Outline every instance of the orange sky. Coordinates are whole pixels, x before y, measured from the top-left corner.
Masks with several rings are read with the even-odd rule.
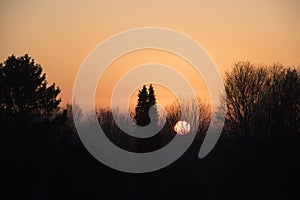
[[[146,49],[148,50],[142,50],[134,51],[123,56],[113,62],[105,72],[101,78],[99,82],[97,91],[96,96],[96,102],[100,105],[105,104],[110,101],[114,87],[119,79],[129,70],[134,68],[135,66],[139,66],[148,63],[162,63],[167,66],[171,66],[189,81],[192,86],[199,97],[204,100],[209,100],[209,94],[205,84],[202,78],[192,66],[188,62],[181,58],[173,54],[164,51],[158,50]],[[171,92],[171,91],[161,85],[153,84],[155,89],[158,102],[163,105],[167,105],[172,103],[175,99],[175,96]],[[137,95],[138,91],[141,87],[132,94],[133,98],[131,100],[130,105],[133,106],[135,102],[135,98]],[[126,102],[126,99],[122,99],[122,101]],[[180,88],[180,85],[176,86]],[[148,83],[147,87],[150,85]]]
[[[99,0],[95,1],[88,0],[84,1],[69,0],[61,1],[57,0],[47,1],[31,0],[25,1],[5,0],[0,2],[0,23],[1,27],[0,40],[0,61],[2,62],[13,53],[19,56],[27,53],[40,63],[47,74],[47,78],[50,83],[55,82],[62,90],[63,104],[71,101],[73,83],[77,72],[84,59],[95,46],[110,36],[129,29],[148,26],[162,27],[176,30],[190,36],[204,47],[217,65],[222,73],[230,68],[235,61],[242,60],[249,60],[256,63],[270,64],[276,62],[280,62],[286,65],[300,65],[300,0],[233,0],[219,1],[213,0],[209,1],[193,0],[180,1],[176,0],[153,0],[119,1],[111,0],[103,1]],[[186,70],[189,66],[177,57],[168,53],[156,51],[143,51],[131,53],[120,58],[113,63],[110,70],[100,82],[99,89],[95,100],[102,106],[109,106],[109,97],[113,84],[122,73],[135,65],[143,64],[145,62],[158,62],[170,65],[186,74],[197,92],[205,98],[207,92],[199,77],[194,77],[191,69]],[[169,102],[160,88],[156,93],[163,104]],[[123,65],[123,71],[118,68]]]

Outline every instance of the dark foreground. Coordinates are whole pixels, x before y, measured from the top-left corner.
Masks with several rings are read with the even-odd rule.
[[[195,151],[191,148],[179,159],[168,167],[155,172],[140,174],[133,174],[120,172],[105,166],[92,157],[80,143],[58,156],[43,155],[43,153],[37,151],[19,148],[14,152],[2,152],[1,163],[1,199],[120,199],[247,199],[300,199],[300,170],[299,153],[287,153],[260,143],[248,140],[241,140],[232,144],[232,138],[223,135],[211,153],[203,159],[198,159]]]

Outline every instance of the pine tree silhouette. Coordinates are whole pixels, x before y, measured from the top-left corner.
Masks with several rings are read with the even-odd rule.
[[[150,111],[150,115],[154,116],[152,117],[154,125],[156,125],[157,127],[158,121],[158,112],[156,104],[156,98],[154,89],[152,85],[153,84],[150,84],[149,88],[148,92],[149,90],[148,97],[148,106],[149,106],[148,110],[153,106],[152,114]]]
[[[38,118],[45,118],[50,117],[59,110],[59,104],[61,100],[58,96],[61,90],[53,84],[50,86],[47,85],[46,74],[42,72],[42,67],[38,64],[36,64],[34,60],[26,54],[24,56],[18,57],[14,55],[8,57],[4,63],[0,63],[0,117],[9,120],[20,120]]]
[[[154,113],[150,113],[153,117],[155,125],[157,125],[158,121],[158,112],[156,106],[156,99],[154,89],[151,83],[148,90],[144,84],[142,90],[139,91],[137,105],[135,109],[135,114],[134,118],[136,122],[137,125],[141,126],[145,126],[149,124],[151,120],[149,116],[149,109],[152,107],[150,106],[154,106]]]
[[[145,126],[150,123],[150,119],[148,115],[148,109],[149,111],[148,102],[148,94],[146,86],[144,85],[142,89],[141,91],[140,89],[138,96],[138,100],[137,105],[135,109],[135,115],[134,119],[135,119],[137,125],[141,126]]]

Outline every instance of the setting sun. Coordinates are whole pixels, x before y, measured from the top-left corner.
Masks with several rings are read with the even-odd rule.
[[[179,121],[175,124],[174,129],[174,130],[177,134],[181,135],[185,135],[189,133],[190,131],[190,124],[188,122],[184,121]]]

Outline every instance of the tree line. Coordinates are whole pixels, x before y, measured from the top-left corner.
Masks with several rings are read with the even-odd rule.
[[[237,62],[231,71],[226,73],[224,81],[225,83],[227,111],[226,119],[226,123],[224,128],[224,132],[232,135],[243,136],[243,138],[253,138],[270,143],[281,149],[290,153],[294,153],[299,143],[300,125],[300,72],[299,67],[285,67],[280,64],[275,64],[271,66],[257,66],[249,62]]]
[[[258,66],[249,62],[237,62],[230,71],[226,72],[224,79],[225,93],[220,95],[220,101],[226,101],[226,117],[225,126],[223,132],[227,134],[264,139],[282,146],[295,146],[296,137],[298,137],[300,128],[299,118],[300,114],[300,72],[299,67],[285,67],[280,64],[275,64],[271,66]],[[53,131],[61,130],[61,132],[68,132],[75,137],[76,133],[73,122],[72,115],[72,105],[66,105],[63,109],[59,105],[62,99],[58,98],[60,90],[54,83],[49,86],[46,79],[46,74],[42,72],[42,68],[40,64],[36,64],[34,60],[27,55],[19,57],[13,55],[8,57],[6,61],[0,64],[0,120],[2,132],[1,137],[2,144],[11,140],[10,137],[18,135],[10,132],[23,132],[35,126],[40,128],[48,126],[53,127]],[[144,84],[138,95],[138,99],[132,119],[137,125],[144,126],[150,123],[149,111],[150,107],[154,107],[154,121],[158,124],[159,117],[156,105],[155,91],[151,83],[148,90]],[[110,108],[99,108],[97,112],[100,124],[107,133],[111,135],[115,135],[116,140],[120,140],[121,131],[114,121]],[[174,135],[173,125],[180,119],[180,110],[178,101],[167,107],[167,120],[162,132],[169,132],[171,139]],[[199,134],[205,134],[210,121],[210,105],[202,102],[199,100],[192,100],[194,105],[198,105],[200,109],[200,119]],[[65,137],[64,133],[52,137]],[[192,113],[194,108],[188,108]],[[81,112],[79,107],[75,111]],[[52,130],[50,128],[45,131]]]

